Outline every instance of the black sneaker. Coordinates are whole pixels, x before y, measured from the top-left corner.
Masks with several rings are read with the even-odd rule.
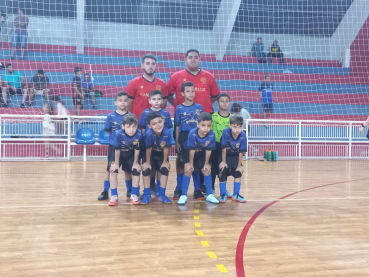
[[[93,109],[96,110],[97,110],[97,109],[95,105],[93,105]]]
[[[196,190],[198,191],[194,191],[193,197],[199,200],[205,200],[205,198],[203,194],[200,190]]]
[[[109,198],[109,192],[107,191],[103,191],[98,198],[98,200],[103,201],[101,200],[105,200]]]
[[[7,108],[8,106],[8,104],[7,103],[3,103],[2,106],[2,107]]]
[[[182,194],[182,191],[181,190],[177,190],[177,188],[174,192],[173,200],[178,200]]]
[[[32,104],[30,102],[29,107],[32,108]]]
[[[25,108],[25,104],[23,102],[20,106],[20,108]]]
[[[206,189],[205,184],[200,184],[200,187],[199,188],[202,193],[202,194],[207,195],[207,193]]]

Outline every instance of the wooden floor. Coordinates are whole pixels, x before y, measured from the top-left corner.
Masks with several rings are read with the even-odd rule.
[[[107,201],[101,202],[96,200],[102,189],[106,162],[90,161],[86,162],[0,162],[0,276],[54,276],[248,276],[262,277],[267,276],[295,277],[314,276],[369,276],[369,161],[285,161],[273,162],[245,161],[245,172],[242,180],[241,193],[248,201],[244,204],[228,202],[218,205],[194,201],[191,195],[186,206],[160,204],[154,198],[149,205],[131,206],[125,196],[124,176],[120,173],[119,207],[108,207]],[[167,195],[171,197],[175,184],[175,173],[172,168]],[[302,191],[283,199],[278,199],[298,191]],[[231,192],[234,186],[229,183],[228,188]],[[264,207],[277,199],[271,206]]]

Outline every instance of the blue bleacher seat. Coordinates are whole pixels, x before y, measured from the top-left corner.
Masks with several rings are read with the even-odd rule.
[[[109,143],[109,136],[107,132],[103,129],[101,131],[100,129],[98,140],[99,143],[103,145],[108,145]]]
[[[93,130],[86,128],[82,128],[77,130],[75,138],[75,142],[76,144],[89,145],[95,144],[95,138]]]

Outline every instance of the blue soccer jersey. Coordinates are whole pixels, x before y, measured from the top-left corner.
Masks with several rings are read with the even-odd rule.
[[[268,83],[262,82],[259,88],[259,92],[260,90],[262,94],[262,103],[265,104],[269,103],[273,103],[272,90],[273,92],[273,85],[272,83]]]
[[[148,128],[145,133],[144,136],[145,143],[146,145],[146,149],[152,148],[153,151],[158,152],[162,152],[165,148],[169,148],[172,146],[171,143],[171,131],[167,128],[165,126],[159,138],[152,129]]]
[[[174,123],[175,126],[179,126],[179,132],[184,131],[188,131],[188,132],[197,127],[197,122],[198,116],[202,111],[203,113],[203,108],[200,104],[194,103],[190,106],[186,106],[182,104],[178,105],[175,112]]]
[[[142,138],[142,134],[141,130],[137,129],[136,133],[132,136],[127,135],[124,130],[125,129],[122,129],[115,133],[115,134],[112,145],[115,146],[116,149],[120,149],[121,151],[121,157],[128,157],[132,155],[134,155],[134,150],[140,150],[140,142]]]
[[[231,129],[229,127],[225,129],[224,129],[221,140],[221,145],[222,149],[226,148],[227,150],[227,156],[237,156],[240,154],[238,153],[243,153],[247,152],[247,141],[246,134],[242,131],[236,139],[233,138]]]
[[[105,131],[110,133],[109,136],[109,144],[112,144],[114,135],[117,131],[121,130],[121,128],[123,117],[129,113],[128,111],[124,114],[119,114],[115,111],[114,111],[109,114],[108,115],[105,122],[104,129]]]
[[[206,150],[211,150],[209,151],[215,150],[216,141],[215,138],[215,134],[214,132],[210,130],[208,134],[205,137],[201,138],[198,133],[198,128],[197,128],[190,130],[187,141],[184,143],[184,147],[188,150],[196,150],[196,155],[200,154],[205,153]]]
[[[174,126],[172,126],[172,122],[170,114],[166,109],[162,109],[159,111],[162,116],[163,119],[165,120],[164,125],[166,128],[170,129]],[[139,127],[142,129],[146,129],[148,124],[147,125],[146,118],[148,113],[152,111],[151,108],[149,108],[145,110],[141,114],[139,122]]]

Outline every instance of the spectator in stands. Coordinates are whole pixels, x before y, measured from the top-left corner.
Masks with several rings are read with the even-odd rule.
[[[20,106],[21,108],[25,108],[25,101],[27,97],[28,89],[28,82],[27,78],[22,75],[17,71],[13,71],[12,64],[7,64],[6,67],[6,73],[3,77],[2,82],[3,107],[8,107],[7,97],[8,91],[10,95],[23,95],[22,98],[22,102]],[[32,107],[31,101],[29,99],[29,107]],[[23,80],[25,84],[24,85],[20,82]]]
[[[271,113],[273,113],[273,99],[272,95],[273,85],[270,81],[270,75],[271,74],[267,73],[264,76],[264,80],[261,84],[259,88],[261,100],[263,107],[264,115],[264,119],[268,119],[269,118]],[[263,126],[268,127],[268,124]]]
[[[253,44],[251,51],[251,55],[256,57],[259,63],[265,63],[266,61],[266,54],[264,51],[264,44],[262,43],[262,39],[260,36],[257,40],[257,42]]]
[[[29,98],[30,103],[32,103],[34,95],[44,95],[45,97],[46,102],[49,103],[49,94],[50,90],[48,88],[49,83],[49,79],[45,74],[43,69],[38,69],[37,74],[38,75],[33,76],[31,80],[33,87],[29,89],[30,93]]]
[[[95,97],[94,91],[95,93],[93,81],[88,73],[85,73],[81,83],[82,89],[82,98],[81,109],[83,109],[85,94],[87,93],[90,95],[93,106],[93,109],[97,110],[96,106]]]
[[[14,30],[13,28],[13,24],[6,19],[8,19],[7,14],[3,13],[1,15],[1,20],[0,24],[1,30],[1,41],[8,42],[10,41],[10,37],[12,34]]]
[[[16,49],[19,44],[21,44],[21,60],[23,60],[25,51],[27,44],[28,31],[27,30],[29,20],[24,14],[24,10],[20,9],[18,9],[18,17],[14,18],[13,25],[15,29],[13,37],[12,42],[11,56],[10,59],[14,59],[14,54]]]
[[[247,119],[251,119],[251,116],[249,112],[239,104],[234,102],[231,108],[231,114],[235,114],[241,116],[244,120],[244,121],[242,129],[245,131],[246,127],[246,121]],[[248,125],[248,132],[250,132],[250,125]]]
[[[82,95],[81,83],[81,79],[80,77],[82,73],[82,68],[78,67],[76,67],[74,68],[75,76],[72,81],[72,94],[74,106],[74,114],[78,116],[80,115],[80,111],[82,103],[83,96]]]
[[[269,52],[267,56],[268,58],[268,63],[272,63],[272,59],[273,57],[280,58],[280,64],[284,64],[283,54],[279,45],[278,44],[277,40],[275,40],[271,46]]]

